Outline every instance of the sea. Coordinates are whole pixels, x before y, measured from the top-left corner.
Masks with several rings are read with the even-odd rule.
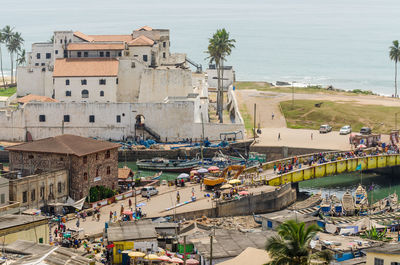
[[[61,1],[57,0],[0,0],[1,9],[0,26],[11,25],[24,36],[26,49],[30,51],[30,45],[34,42],[41,42],[49,40],[54,30],[77,30],[89,34],[129,34],[132,30],[144,25],[148,25],[154,28],[166,28],[171,30],[171,48],[173,52],[187,53],[188,57],[206,67],[208,63],[206,51],[208,40],[217,29],[226,28],[230,33],[231,38],[236,40],[235,48],[224,65],[232,65],[236,72],[237,81],[294,81],[304,84],[331,85],[337,88],[371,90],[379,94],[392,95],[394,90],[394,63],[390,61],[388,54],[392,41],[400,38],[400,0],[257,0],[204,0],[200,1],[174,0],[149,0],[145,1],[131,0],[88,0],[84,1],[78,0]],[[4,58],[5,67],[9,69],[9,60]]]

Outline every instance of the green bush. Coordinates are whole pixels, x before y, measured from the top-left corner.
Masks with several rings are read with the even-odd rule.
[[[116,193],[116,192],[111,189],[108,188],[103,186],[96,186],[90,188],[90,202],[93,202],[98,201],[104,199],[113,197]]]

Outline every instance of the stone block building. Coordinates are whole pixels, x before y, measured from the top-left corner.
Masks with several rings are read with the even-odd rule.
[[[53,170],[66,169],[68,172],[68,178],[69,196],[75,200],[78,200],[88,195],[90,188],[94,186],[104,186],[113,189],[117,188],[118,182],[118,150],[119,144],[72,135],[64,134],[58,136],[52,137],[8,147],[10,166],[10,171],[19,171],[22,177],[28,175],[37,174]]]

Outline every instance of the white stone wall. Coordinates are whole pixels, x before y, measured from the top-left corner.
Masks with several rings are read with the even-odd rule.
[[[32,49],[30,53],[28,53],[28,57],[27,59],[28,65],[33,66],[43,66],[54,65],[54,56],[53,43],[49,42],[50,43],[36,43],[32,44]]]
[[[68,57],[71,58],[103,58],[101,57],[108,58],[115,58],[121,56],[122,56],[122,50],[118,51],[119,50],[100,50],[102,51],[95,50],[97,51],[68,51]],[[107,52],[111,53],[110,54],[110,56],[106,56]],[[103,56],[100,56],[100,52],[103,52]],[[78,53],[80,52],[81,56],[78,56]],[[87,56],[85,56],[85,52],[87,52]]]
[[[123,57],[119,59],[118,78],[119,79],[117,91],[117,102],[138,102],[141,79],[142,71],[147,67],[144,64],[137,60]]]
[[[127,57],[135,59],[141,62],[147,66],[149,66],[151,62],[151,53],[152,47],[148,46],[129,46],[129,56],[127,56]],[[144,61],[143,58],[144,55],[147,55],[147,61]]]
[[[235,76],[233,68],[232,68],[229,70],[225,69],[223,75],[223,87],[224,89],[228,89],[228,87],[232,85],[235,80]],[[208,76],[208,84],[210,88],[217,88],[217,70],[215,69],[207,69],[206,72]]]
[[[167,97],[174,97],[181,96],[186,97],[189,93],[193,93],[191,74],[191,70],[175,69],[144,69],[144,70],[141,76],[140,90],[139,93],[139,102],[161,102]]]
[[[54,34],[54,52],[58,51],[56,55],[55,53],[55,58],[64,58],[64,51],[69,43],[76,42],[83,42],[82,40],[78,38],[73,35],[73,31],[55,31]]]
[[[186,138],[200,139],[202,135],[201,122],[197,124],[194,120],[194,101],[190,100],[184,100],[165,103],[46,103],[42,103],[34,102],[26,104],[23,107],[11,112],[0,111],[0,140],[19,141],[24,141],[26,132],[30,132],[34,140],[59,135],[63,132],[88,137],[96,137],[102,139],[112,139],[119,140],[135,136],[135,126],[136,116],[140,114],[145,117],[145,124],[160,135],[163,142],[167,137],[169,141],[180,140]],[[240,130],[244,131],[244,124],[216,124],[204,123],[206,136],[211,140],[218,140],[220,132],[228,132]],[[64,122],[64,128],[62,128],[64,115],[69,115],[70,122]],[[39,115],[45,115],[45,121],[40,123],[39,119]],[[95,119],[93,123],[89,122],[89,115],[94,115]],[[117,115],[120,115],[120,122],[117,122]]]
[[[117,96],[117,86],[116,81],[117,77],[56,77],[54,80],[55,100],[56,99],[62,102],[116,102]],[[82,90],[87,90],[89,93],[88,98],[82,98]],[[106,85],[100,85],[99,82],[100,79],[106,80]],[[87,85],[82,85],[81,80],[86,80]],[[66,94],[67,90],[71,92],[71,96],[67,96]],[[69,80],[69,85],[66,85],[66,80]],[[104,91],[104,96],[101,96],[101,91]]]
[[[52,77],[53,73],[48,66],[41,66],[37,67],[33,66],[26,66],[22,67],[18,67],[17,82],[18,86],[17,91],[17,96],[25,96],[29,94],[41,95],[43,96],[52,97],[53,93],[53,88]]]

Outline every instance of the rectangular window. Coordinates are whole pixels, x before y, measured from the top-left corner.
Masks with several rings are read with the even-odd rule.
[[[28,197],[27,192],[28,191],[24,191],[22,194],[22,199],[23,203],[26,203],[27,201],[27,195]]]
[[[72,93],[71,91],[66,91],[65,95],[67,96],[65,97],[71,97]]]
[[[40,198],[43,199],[44,198],[44,194],[45,188],[43,185],[41,188],[40,186]]]
[[[116,84],[118,84],[118,80],[119,81],[117,77],[116,79]]]
[[[70,122],[70,115],[64,115],[64,122]]]
[[[50,59],[51,57],[51,53],[46,53],[46,59]]]
[[[81,52],[77,52],[77,57],[81,57]]]
[[[122,116],[118,115],[116,117],[116,122],[119,123],[121,122],[121,117]]]
[[[400,262],[391,262],[391,265],[400,265]]]
[[[118,52],[118,56],[122,56],[122,52]]]
[[[94,115],[90,115],[89,117],[89,121],[90,123],[94,123],[95,121],[95,116]]]
[[[68,51],[66,50],[64,50],[64,58],[68,58]]]
[[[163,58],[166,58],[166,54],[167,53],[163,52]]]
[[[87,85],[87,80],[86,79],[82,79],[81,81],[81,85]]]
[[[41,66],[45,66],[45,63],[41,63]]]
[[[62,193],[62,183],[60,182],[58,182],[57,187],[58,188],[58,192],[59,194]]]
[[[55,50],[55,54],[58,54],[58,50]]]
[[[88,57],[88,52],[84,52],[84,57]]]
[[[45,122],[46,120],[46,119],[45,115],[39,115],[39,122]]]
[[[106,57],[110,57],[110,52],[108,50],[106,53]]]
[[[104,52],[102,50],[100,53],[99,51],[99,56],[102,57],[104,57]]]
[[[110,158],[110,151],[108,151],[110,150],[106,151],[105,158],[106,159]]]
[[[84,156],[83,159],[83,164],[86,164],[87,162],[87,156]]]
[[[65,83],[67,86],[70,85],[70,81],[71,80],[67,79],[66,78]]]
[[[100,85],[106,85],[106,79],[100,79],[99,82]]]
[[[40,59],[41,57],[40,53],[37,53],[36,55],[37,59]]]
[[[1,204],[4,204],[5,202],[5,194],[1,194]]]
[[[163,48],[166,48],[166,42],[163,42]]]
[[[147,55],[143,55],[143,61],[146,62],[148,61],[148,56]]]
[[[34,189],[32,190],[31,191],[31,200],[32,202],[35,201],[36,197],[36,190]]]
[[[383,259],[375,258],[374,261],[374,265],[384,265],[384,260]]]
[[[39,63],[35,63],[35,66],[39,66]]]

